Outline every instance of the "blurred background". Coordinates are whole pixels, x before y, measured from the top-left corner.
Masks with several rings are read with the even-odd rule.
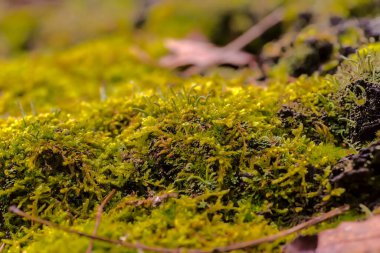
[[[181,39],[191,34],[202,37],[219,46],[226,45],[261,20],[272,11],[279,8],[284,9],[284,16],[280,22],[265,31],[263,35],[249,43],[242,49],[254,55],[260,67],[244,66],[237,68],[223,68],[217,66],[206,70],[206,75],[222,76],[220,80],[234,80],[228,84],[247,85],[270,81],[288,82],[291,78],[316,73],[334,73],[341,59],[340,55],[346,56],[371,40],[380,40],[380,19],[375,17],[380,13],[380,0],[182,0],[0,0],[0,118],[42,113],[58,109],[73,113],[78,109],[77,105],[86,102],[98,102],[110,98],[123,98],[127,96],[157,94],[175,86],[180,87],[186,82],[197,82],[196,78],[191,80],[181,78],[181,71],[173,71],[158,64],[160,58],[169,54],[164,42],[169,38]],[[204,83],[207,79],[197,80]]]
[[[287,25],[298,18],[301,22],[308,22],[311,17],[310,13],[321,18],[334,16],[341,17],[358,17],[372,15],[379,13],[380,4],[379,0],[295,0],[268,0],[264,1],[250,0],[193,0],[187,1],[173,0],[35,0],[0,0],[0,57],[8,57],[32,51],[46,51],[63,49],[87,40],[109,36],[123,36],[127,38],[135,36],[137,32],[144,32],[157,37],[153,39],[168,37],[180,37],[195,31],[202,32],[216,44],[225,44],[247,29],[271,10],[281,5],[286,8],[286,18],[280,27],[276,27],[276,33],[267,33],[262,40],[269,40],[280,35],[278,29],[286,29]],[[250,45],[252,51],[257,51],[263,42],[259,40]]]

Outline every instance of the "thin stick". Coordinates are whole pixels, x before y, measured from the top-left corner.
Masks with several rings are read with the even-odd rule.
[[[283,8],[278,8],[266,16],[256,24],[254,25],[244,33],[234,40],[222,48],[226,51],[239,51],[247,45],[252,41],[262,35],[266,31],[283,20]],[[200,66],[195,65],[188,68],[184,73],[185,76],[190,76],[199,73],[212,66],[217,63],[213,62],[210,62],[210,65]]]
[[[283,10],[282,8],[278,8],[269,14],[248,30],[240,36],[231,42],[227,44],[224,48],[227,50],[240,50],[247,45],[252,41],[260,36],[266,31],[277,24],[282,21],[283,17]]]
[[[150,246],[138,243],[130,243],[99,236],[87,234],[76,230],[64,227],[38,217],[34,217],[22,211],[15,206],[11,206],[8,210],[22,217],[35,222],[61,230],[70,233],[96,240],[112,244],[119,245],[123,247],[140,250],[144,250],[162,253],[178,253],[183,250],[189,253],[202,253],[225,252],[229,252],[235,250],[240,250],[260,245],[260,244],[272,242],[281,238],[292,234],[337,216],[350,209],[348,205],[344,205],[307,221],[296,226],[273,235],[249,241],[236,243],[221,247],[214,248],[209,250],[193,249],[172,249]]]
[[[7,244],[3,243],[2,244],[0,247],[0,252],[3,252],[4,248],[5,250],[5,245]]]
[[[216,248],[212,251],[219,252],[229,252],[234,250],[243,249],[249,248],[255,246],[265,243],[272,242],[283,237],[285,237],[294,233],[322,222],[339,215],[350,209],[348,205],[343,206],[339,207],[321,215],[313,218],[305,222],[286,230],[284,230],[274,235],[272,235],[258,239],[250,241],[242,242],[228,245],[228,246]]]
[[[97,211],[96,217],[96,221],[93,232],[93,236],[96,236],[97,232],[99,226],[101,221],[101,217],[103,212],[104,207],[114,195],[116,192],[116,190],[114,188],[106,197],[101,203],[98,208]],[[95,239],[91,239],[90,243],[87,249],[86,253],[91,253],[93,248],[94,240]]]
[[[135,249],[140,249],[144,250],[157,252],[162,253],[178,253],[177,249],[169,249],[158,247],[153,247],[139,243],[133,244],[135,243],[130,243],[119,240],[116,240],[100,236],[96,236],[89,234],[73,229],[61,226],[55,223],[45,220],[41,218],[32,216],[22,211],[15,206],[10,206],[9,211],[28,220],[29,220],[63,231],[69,233],[95,240],[111,244],[118,245],[128,248]]]

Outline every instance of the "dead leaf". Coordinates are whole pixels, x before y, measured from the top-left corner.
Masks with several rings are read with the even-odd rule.
[[[250,54],[239,50],[234,50],[223,47],[218,47],[211,43],[205,40],[187,39],[168,39],[165,43],[165,45],[170,51],[172,53],[160,59],[160,65],[169,68],[175,68],[185,66],[193,66],[198,68],[199,70],[203,70],[212,66],[215,66],[223,64],[229,64],[235,66],[241,66],[246,65],[252,61],[254,57]]]
[[[260,36],[270,28],[282,21],[283,17],[283,12],[282,8],[279,8],[270,13],[244,33],[228,44],[223,47],[218,47],[204,39],[182,39],[178,40],[174,39],[170,39],[165,42],[165,46],[170,50],[171,54],[162,58],[159,62],[161,66],[169,68],[175,68],[183,66],[192,66],[185,71],[186,75],[199,73],[210,67],[225,64],[236,66],[242,66],[250,63],[254,63],[252,55],[241,50],[252,41]]]
[[[376,215],[365,221],[355,222],[344,222],[334,229],[323,231],[316,235],[310,236],[301,236],[297,238],[291,243],[287,245],[284,251],[286,253],[335,253],[339,252],[352,253],[371,253],[380,252],[380,215]]]

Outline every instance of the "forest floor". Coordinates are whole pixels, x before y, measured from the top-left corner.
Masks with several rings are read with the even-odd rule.
[[[212,253],[220,252],[379,252],[380,189],[380,2],[376,0],[264,1],[193,0],[189,1],[161,0],[131,1],[18,0],[0,2],[0,252],[168,252]]]

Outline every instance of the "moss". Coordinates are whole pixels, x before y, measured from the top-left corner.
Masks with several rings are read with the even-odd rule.
[[[372,191],[377,192],[377,175],[373,167],[378,164],[377,144],[364,148],[379,137],[378,110],[379,61],[377,44],[366,45],[344,60],[338,59],[338,52],[344,47],[358,47],[368,42],[359,28],[339,34],[329,33],[319,35],[315,17],[294,31],[298,34],[273,61],[264,62],[270,69],[265,87],[252,80],[258,70],[233,71],[233,77],[226,78],[222,68],[202,76],[183,77],[154,65],[147,57],[141,57],[141,51],[154,58],[163,54],[160,27],[154,26],[164,19],[173,26],[166,32],[178,35],[194,26],[191,8],[179,11],[175,1],[169,1],[170,8],[165,13],[159,5],[151,9],[152,18],[133,40],[115,36],[90,41],[59,52],[29,54],[15,59],[1,59],[0,87],[2,96],[0,107],[0,235],[10,252],[64,252],[71,251],[82,252],[87,248],[88,240],[27,221],[8,212],[8,206],[14,205],[31,214],[90,233],[94,227],[95,211],[105,196],[114,188],[117,193],[105,208],[99,234],[107,237],[168,247],[209,248],[274,234],[342,203],[358,204],[352,199],[357,189],[333,179],[338,173],[349,174],[346,169],[357,164],[376,176]],[[292,236],[259,246],[252,251],[280,251],[283,244],[291,240]],[[125,252],[121,247],[96,242],[94,252]],[[357,6],[357,2],[335,7],[334,12],[345,13]],[[361,202],[374,204],[379,199],[366,191]],[[308,229],[307,233],[337,224],[338,220]],[[201,22],[205,31],[210,32],[215,20]],[[356,219],[361,215],[353,210],[344,219]],[[180,17],[184,22],[184,29],[181,22],[171,24]],[[223,13],[230,4],[217,10]],[[156,202],[156,197],[171,196]],[[358,155],[353,155],[358,148],[363,148]],[[338,160],[347,156],[345,164]]]
[[[24,210],[56,222],[74,223],[81,228],[88,222],[95,207],[112,188],[118,189],[119,195],[113,199],[116,204],[132,194],[143,199],[163,191],[173,191],[180,194],[180,199],[163,204],[160,208],[110,208],[108,221],[110,227],[121,226],[120,231],[130,231],[129,239],[169,246],[205,247],[272,233],[282,226],[289,226],[297,222],[293,215],[309,215],[333,205],[336,192],[331,186],[328,179],[331,166],[349,151],[335,146],[333,140],[318,144],[306,137],[303,127],[292,129],[290,138],[287,129],[280,129],[282,123],[277,113],[281,105],[280,101],[292,98],[301,101],[308,101],[307,96],[319,89],[310,85],[319,83],[311,80],[303,80],[281,88],[275,84],[266,89],[250,86],[225,85],[205,76],[196,87],[190,82],[184,84],[183,88],[165,92],[160,96],[155,95],[147,96],[136,95],[127,100],[111,98],[101,103],[84,104],[78,112],[72,115],[57,112],[4,121],[1,132],[2,144],[0,157],[3,170],[1,198],[2,206],[17,205]],[[45,230],[39,232],[34,229],[19,232],[20,224],[29,227],[28,223],[6,212],[3,216],[5,226],[1,231],[14,237],[14,248],[25,245],[21,236],[35,233],[36,244],[31,243],[30,250],[39,248],[39,236],[43,236]],[[228,238],[213,241],[216,231],[241,231]],[[66,240],[81,244],[83,239],[73,239],[69,235]],[[203,244],[190,235],[206,238]],[[114,237],[123,236],[106,230],[107,235]],[[50,249],[63,246],[59,239]],[[324,88],[329,91],[330,83],[321,82]],[[160,231],[160,237],[153,237],[156,231]],[[252,231],[241,228],[254,226]],[[105,250],[110,246],[98,246]],[[317,107],[322,102],[316,100]],[[264,247],[278,247],[274,245]]]
[[[180,195],[179,201],[170,201],[159,208],[110,208],[109,213],[110,226],[132,226],[140,229],[129,234],[131,240],[154,242],[166,237],[167,243],[159,242],[165,246],[208,247],[251,237],[256,233],[258,237],[275,231],[280,226],[289,226],[295,223],[294,214],[312,215],[317,207],[320,211],[334,204],[335,192],[328,180],[330,168],[339,158],[347,154],[346,150],[330,144],[317,144],[305,136],[302,127],[295,128],[290,139],[286,129],[281,130],[281,121],[277,115],[282,97],[304,96],[308,92],[297,94],[302,86],[306,90],[317,89],[300,81],[284,88],[281,95],[276,91],[279,87],[275,85],[267,90],[252,86],[226,85],[206,78],[196,87],[190,82],[184,84],[182,89],[164,92],[160,97],[156,95],[146,96],[136,95],[128,99],[108,99],[104,102],[85,105],[74,115],[59,113],[42,114],[4,121],[1,132],[2,144],[0,157],[4,173],[1,206],[17,205],[24,210],[56,222],[74,223],[81,227],[88,222],[95,207],[112,188],[119,189],[113,203],[118,203],[132,194],[143,199],[163,191],[174,191]],[[3,232],[12,234],[13,239],[36,230],[18,231],[19,226],[29,224],[10,214],[5,212]],[[225,237],[219,241],[212,240],[216,231],[240,231],[230,238]],[[207,239],[202,243],[189,236],[194,234]],[[258,223],[253,229],[245,231],[240,228]],[[167,218],[161,215],[167,215],[177,209],[182,211]],[[210,225],[214,229],[206,230],[198,222]],[[160,231],[160,236],[152,240],[155,231]],[[189,209],[187,216],[180,218],[183,211]],[[269,226],[263,230],[257,228]]]

